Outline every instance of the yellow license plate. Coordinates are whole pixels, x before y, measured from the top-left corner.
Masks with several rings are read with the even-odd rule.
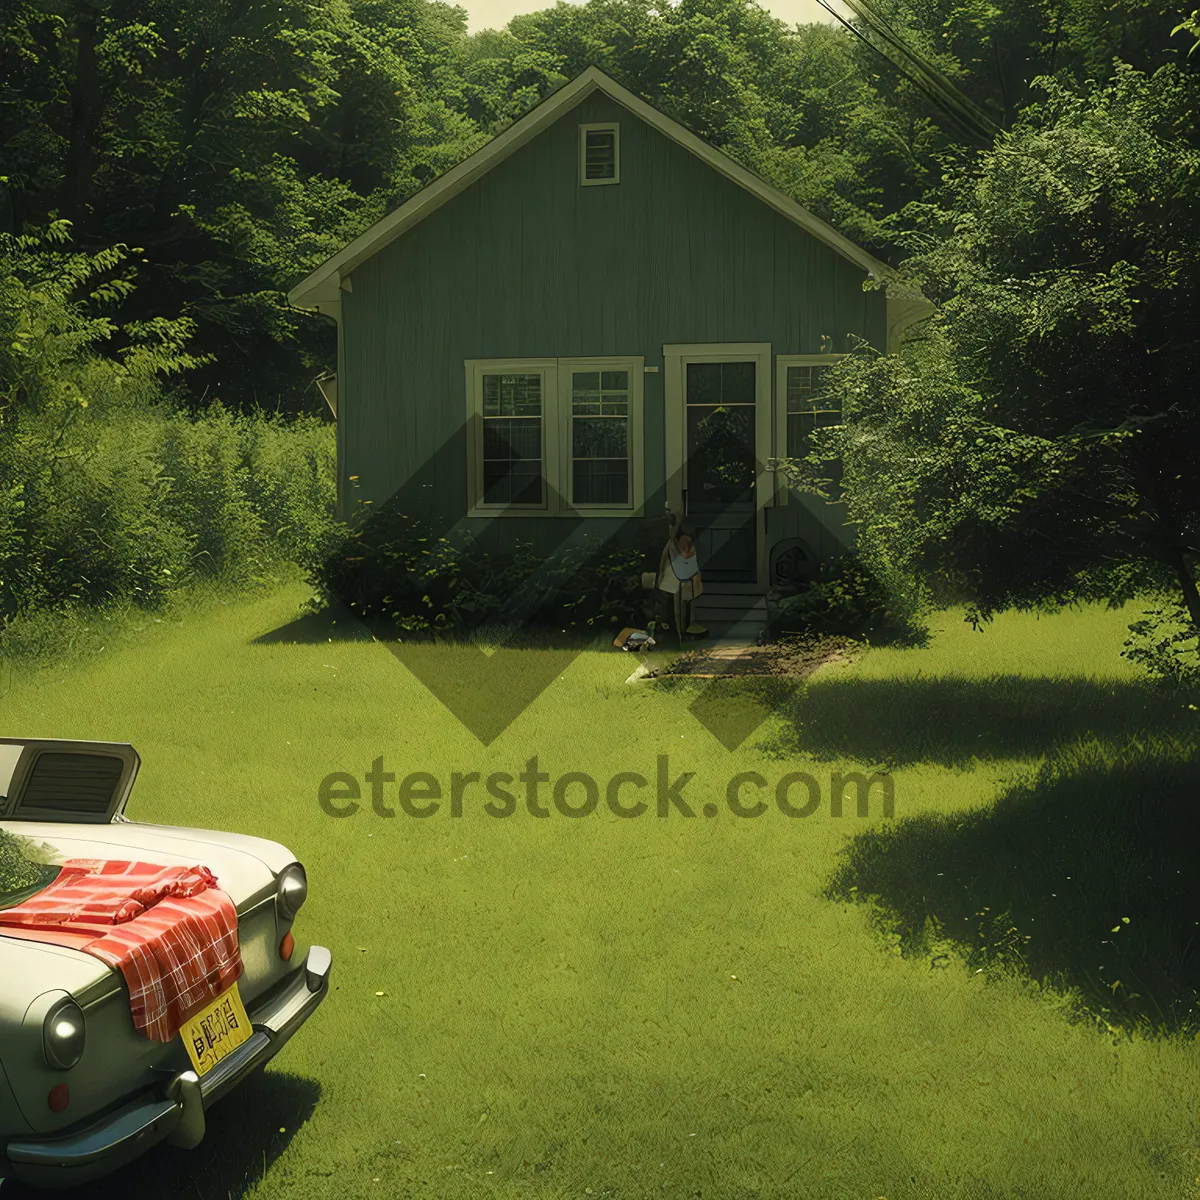
[[[243,1005],[235,982],[227,991],[185,1023],[181,1030],[181,1035],[197,1074],[201,1076],[210,1070],[227,1055],[250,1038],[253,1031]]]

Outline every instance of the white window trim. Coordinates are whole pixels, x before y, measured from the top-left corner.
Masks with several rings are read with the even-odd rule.
[[[790,366],[833,366],[848,356],[844,353],[828,353],[801,355],[776,355],[775,443],[773,458],[780,459],[787,458],[787,371]],[[783,470],[775,471],[776,479],[776,503],[782,505],[788,502],[790,491]]]
[[[579,128],[579,181],[581,186],[597,186],[618,184],[620,180],[620,141],[619,122],[603,122],[599,123],[581,124]],[[610,179],[586,179],[586,136],[588,131],[612,131],[614,138],[614,177]]]
[[[465,361],[467,444],[468,517],[578,516],[583,517],[641,516],[644,502],[643,409],[644,356],[590,356],[579,358],[478,359]],[[570,503],[572,460],[571,372],[581,367],[602,370],[628,370],[630,377],[629,448],[630,464],[630,503],[624,506],[600,505],[574,505]],[[542,453],[545,487],[542,505],[484,504],[481,499],[483,492],[482,431],[483,419],[483,375],[494,374],[540,373],[543,382]]]

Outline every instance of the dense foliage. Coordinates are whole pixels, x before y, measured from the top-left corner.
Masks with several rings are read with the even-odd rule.
[[[193,0],[164,4],[156,0],[71,0],[50,4],[13,0],[0,23],[0,140],[8,224],[15,233],[56,216],[70,221],[78,247],[92,252],[119,242],[141,246],[131,317],[186,316],[196,320],[198,348],[215,357],[188,381],[193,395],[223,396],[239,406],[299,408],[311,401],[310,377],[334,350],[329,330],[288,310],[282,293],[299,268],[325,258],[385,211],[390,199],[418,186],[411,172],[421,162],[435,171],[460,154],[475,129],[436,98],[458,28],[437,5],[296,0]]]
[[[120,331],[109,319],[92,315],[76,294],[121,263],[123,247],[88,255],[56,251],[66,233],[55,225],[45,239],[0,234],[0,624],[38,609],[130,599],[149,605],[196,576],[242,583],[282,556],[305,559],[319,553],[331,535],[334,468],[332,430],[311,416],[287,423],[264,414],[234,414],[218,407],[196,419],[183,410],[164,380],[195,366],[196,358],[180,348],[190,332],[188,320],[155,319],[123,327],[127,342],[116,361],[95,351]],[[91,290],[95,300],[108,302],[129,292],[128,282],[117,276]]]
[[[1146,590],[1172,590],[1177,605],[1194,644],[1200,613],[1193,563],[1200,550],[1200,410],[1194,385],[1200,361],[1194,314],[1200,304],[1200,154],[1196,142],[1197,80],[1170,65],[1149,76],[1121,64],[1110,83],[1076,87],[1048,79],[1039,82],[1045,99],[1026,107],[1011,131],[971,163],[949,172],[937,194],[904,210],[905,276],[939,304],[938,314],[900,356],[883,357],[865,350],[840,365],[829,382],[843,406],[845,425],[822,436],[824,453],[843,456],[842,486],[868,562],[880,573],[923,587],[934,601],[967,600],[981,619],[1006,606],[1037,607],[1099,597],[1118,603]],[[1187,651],[1189,639],[1174,637],[1174,650]]]
[[[284,292],[308,270],[586,65],[595,62],[875,250],[892,246],[884,219],[936,181],[938,156],[954,152],[963,135],[922,88],[876,53],[877,36],[861,40],[834,25],[788,27],[744,0],[594,0],[517,17],[505,30],[466,35],[464,11],[428,0],[116,0],[12,0],[0,18],[0,227],[17,234],[68,219],[77,250],[94,253],[120,243],[143,248],[130,264],[138,289],[127,303],[130,320],[187,317],[195,321],[195,352],[215,356],[187,378],[189,395],[292,411],[319,405],[310,379],[332,363],[335,347],[331,324],[289,310]],[[1003,126],[1016,117],[1036,75],[1063,70],[1080,77],[1108,75],[1113,54],[1147,71],[1180,54],[1169,33],[1182,14],[1157,0],[1003,0],[879,0],[874,4],[897,35]]]
[[[925,640],[918,613],[904,604],[904,596],[887,587],[856,555],[846,555],[819,565],[815,578],[803,590],[779,600],[772,621],[774,631],[785,633],[839,634],[866,637],[875,643],[894,642],[913,644]]]
[[[415,519],[387,505],[361,523],[315,565],[311,578],[321,599],[345,603],[360,617],[388,622],[404,635],[458,634],[483,628],[587,633],[641,621],[646,602],[640,587],[640,573],[653,567],[659,546],[610,546],[597,535],[586,535],[551,555],[539,555],[530,544],[520,544],[514,554],[493,554],[468,532],[446,536],[435,523]]]

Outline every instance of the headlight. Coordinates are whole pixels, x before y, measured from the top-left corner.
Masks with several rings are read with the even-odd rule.
[[[61,1070],[70,1069],[78,1063],[83,1053],[86,1040],[86,1030],[84,1014],[74,1000],[67,998],[56,1003],[45,1018],[43,1026],[43,1046],[45,1059],[51,1067]]]
[[[307,881],[304,869],[298,862],[285,867],[278,877],[277,884],[277,907],[280,915],[284,920],[292,921],[307,898]]]

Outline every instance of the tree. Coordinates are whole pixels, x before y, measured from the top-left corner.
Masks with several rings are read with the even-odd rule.
[[[449,65],[464,34],[462,12],[419,0],[131,0],[13,0],[0,18],[0,170],[7,178],[0,192],[0,214],[14,234],[30,233],[57,219],[70,219],[76,251],[93,254],[121,242],[143,246],[128,314],[135,319],[183,315],[197,322],[196,349],[216,357],[212,365],[193,373],[191,386],[239,405],[298,403],[314,373],[334,355],[333,331],[290,310],[284,296],[290,284],[419,187],[421,172],[436,173],[457,159],[478,130],[445,103],[456,87]]]
[[[883,576],[905,580],[935,602],[968,601],[981,619],[1006,606],[1043,607],[1092,597],[1121,602],[1149,588],[1174,588],[1193,639],[1200,634],[1200,602],[1192,563],[1200,552],[1200,408],[1195,387],[1200,365],[1195,316],[1200,300],[1200,152],[1196,145],[1197,81],[1173,65],[1147,75],[1121,64],[1111,82],[1074,87],[1044,77],[1037,82],[1046,99],[1026,109],[1009,132],[972,165],[950,171],[939,196],[907,207],[902,239],[912,252],[900,273],[939,305],[937,314],[897,357],[858,352],[831,373],[846,424],[818,436],[818,456],[843,456],[842,489],[868,561]]]

